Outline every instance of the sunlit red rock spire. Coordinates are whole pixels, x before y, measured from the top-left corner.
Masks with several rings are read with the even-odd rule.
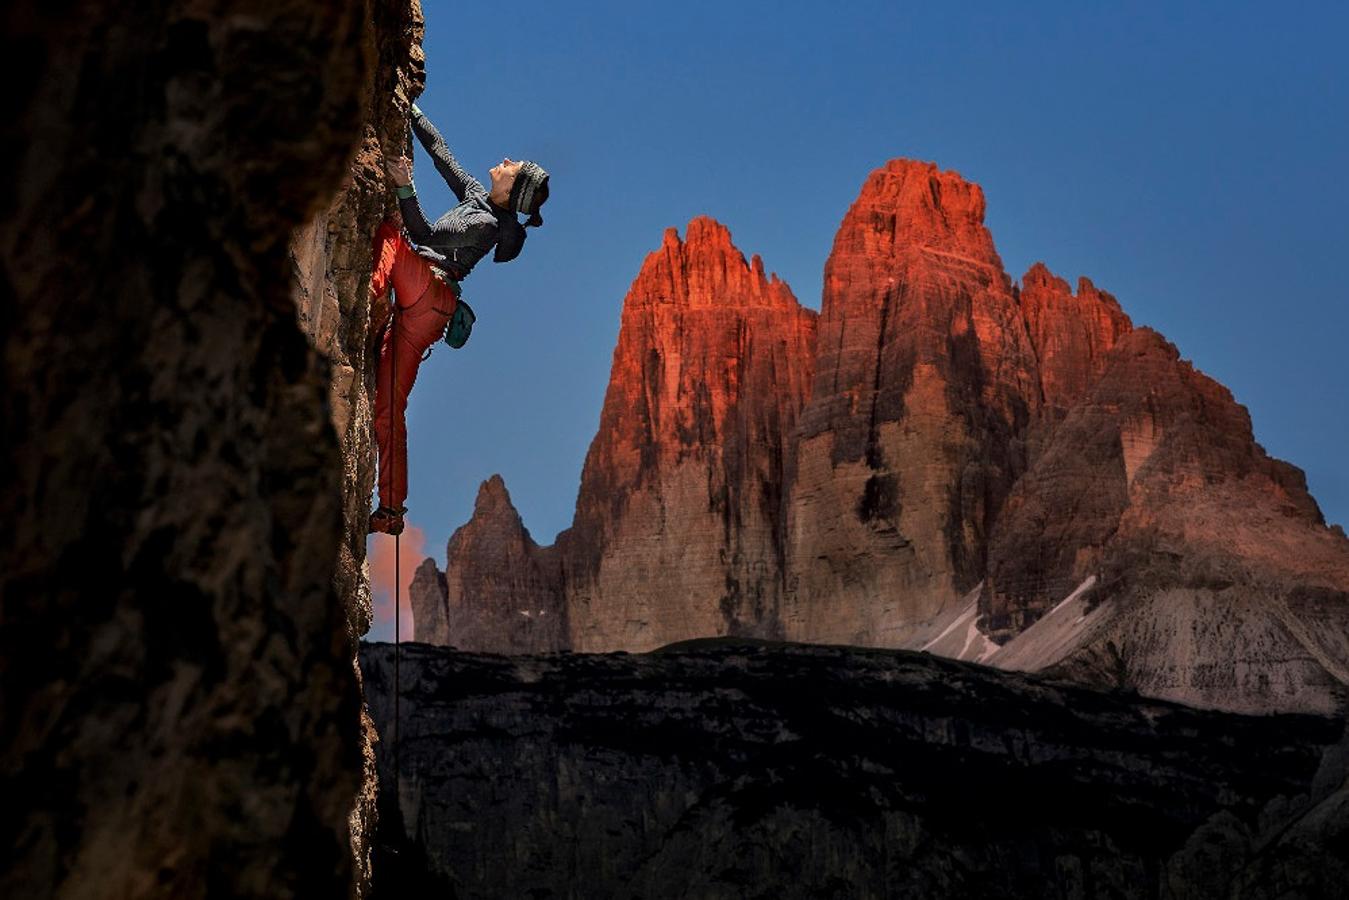
[[[1041,262],[1037,262],[1022,276],[1019,298],[1031,339],[1037,353],[1044,404],[1060,412],[1081,398],[1103,368],[1106,355],[1124,333],[1133,326],[1112,294],[1097,289],[1087,277],[1079,277],[1076,295],[1065,280],[1055,275]]]
[[[812,377],[816,314],[800,306],[784,281],[766,275],[759,257],[747,263],[722,224],[703,216],[690,221],[683,242],[673,228],[666,231],[661,248],[648,256],[623,303],[622,322],[599,428],[584,465],[574,527],[561,539],[568,565],[572,634],[577,649],[648,648],[668,641],[709,633],[777,634],[783,572],[782,522],[790,441]]]
[[[1040,397],[1037,360],[1016,299],[984,223],[984,197],[980,187],[930,163],[897,159],[872,172],[842,223],[826,267],[815,386],[803,416],[790,518],[791,579],[800,585],[788,614],[788,634],[802,639],[894,644],[982,578],[987,530],[1024,463],[1019,440]]]

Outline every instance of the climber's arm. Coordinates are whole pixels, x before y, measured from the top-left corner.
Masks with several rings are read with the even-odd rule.
[[[405,229],[413,242],[419,244],[426,244],[433,235],[433,229],[426,219],[419,203],[412,185],[398,188],[399,205]]]
[[[458,162],[450,151],[444,139],[421,110],[413,103],[411,115],[412,130],[422,145],[431,157],[437,170],[461,202],[469,196],[480,195],[486,196],[487,190],[479,181],[471,176]]]
[[[411,163],[406,157],[386,160],[386,169],[396,188],[404,227],[412,241],[424,245],[434,232],[426,219],[417,199],[411,176]]]

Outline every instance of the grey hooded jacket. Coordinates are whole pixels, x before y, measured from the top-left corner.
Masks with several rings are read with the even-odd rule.
[[[401,191],[399,203],[405,229],[420,255],[458,281],[464,278],[482,256],[496,246],[496,261],[507,261],[517,255],[524,240],[524,229],[519,223],[515,213],[492,202],[484,185],[465,171],[452,154],[441,135],[417,106],[413,105],[411,120],[412,130],[431,157],[437,170],[460,201],[433,224],[428,223],[414,192]]]

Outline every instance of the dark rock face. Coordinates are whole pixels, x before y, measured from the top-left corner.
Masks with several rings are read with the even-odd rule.
[[[1312,802],[1304,810],[1294,814],[1291,821],[1273,841],[1251,859],[1236,859],[1242,866],[1240,878],[1241,896],[1261,900],[1291,897],[1341,897],[1349,880],[1349,740],[1344,740],[1326,756],[1311,791]],[[1230,847],[1241,848],[1241,842],[1228,838],[1221,853],[1208,852],[1216,864],[1231,866],[1234,861]]]
[[[512,504],[501,476],[494,476],[480,487],[472,520],[453,534],[448,544],[448,566],[444,576],[435,570],[431,560],[431,572],[418,571],[422,584],[413,583],[415,640],[472,649],[478,652],[535,653],[564,649],[568,643],[566,608],[562,594],[562,574],[555,548],[540,548],[531,538]],[[441,581],[438,585],[429,580],[433,574]],[[440,607],[432,608],[439,597]],[[426,620],[418,611],[426,610]]]
[[[1273,896],[1285,877],[1324,884],[1345,827],[1343,746],[1323,755],[1343,735],[1343,722],[1311,716],[1246,717],[1206,712],[906,652],[724,640],[680,644],[649,655],[484,656],[419,645],[403,645],[400,770],[395,795],[391,745],[380,744],[381,796],[400,800],[400,831],[382,836],[425,867],[409,874],[463,897],[554,896],[736,897],[819,896],[1180,897]],[[391,732],[392,646],[365,645],[361,653],[372,713],[383,735]]]
[[[356,635],[367,616],[350,547],[336,586],[333,575],[345,532],[342,499],[361,479],[344,478],[360,451],[334,437],[330,398],[361,393],[331,387],[329,366],[298,327],[293,276],[313,287],[346,266],[352,285],[360,282],[359,237],[328,237],[329,260],[307,267],[289,253],[293,234],[333,204],[364,126],[376,85],[406,76],[375,72],[394,42],[410,53],[416,5],[404,0],[332,6],[299,0],[118,6],[78,3],[57,9],[21,1],[4,8],[4,56],[22,64],[4,123],[0,298],[6,390],[0,404],[0,452],[10,483],[0,502],[10,528],[0,559],[1,781],[6,803],[0,895],[33,897],[347,896],[362,872],[349,832],[362,769],[359,683],[353,668]],[[349,319],[337,343],[355,358],[364,327],[351,286],[331,282]]]
[[[347,633],[353,644],[371,628],[373,609],[365,556],[368,514],[376,463],[371,426],[377,343],[388,315],[387,300],[379,297],[373,308],[369,291],[373,234],[384,217],[396,209],[384,166],[385,157],[403,153],[410,103],[424,85],[421,12],[417,0],[376,0],[367,4],[368,18],[361,51],[374,63],[360,95],[361,125],[350,135],[359,141],[341,186],[304,226],[296,231],[289,245],[295,304],[301,328],[329,363],[329,412],[341,452],[341,493],[343,534],[333,575],[333,586],[347,614]],[[370,849],[364,837],[374,829],[373,728],[362,709],[362,748],[364,776],[352,822],[352,853],[357,869],[358,894],[370,878]]]

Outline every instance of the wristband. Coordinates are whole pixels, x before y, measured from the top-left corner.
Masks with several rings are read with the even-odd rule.
[[[397,187],[397,197],[400,199],[407,199],[415,196],[415,188],[413,184],[409,183],[408,185]]]

